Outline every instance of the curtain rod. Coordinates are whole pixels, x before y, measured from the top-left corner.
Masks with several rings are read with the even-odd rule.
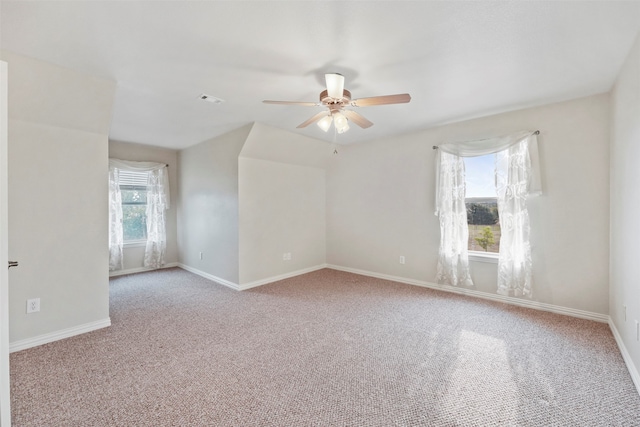
[[[533,132],[532,135],[539,135],[541,131],[537,130]],[[439,146],[435,145],[431,147],[433,148],[431,149],[435,150],[439,148]]]

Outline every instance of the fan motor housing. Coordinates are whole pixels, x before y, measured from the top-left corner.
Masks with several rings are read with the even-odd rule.
[[[343,91],[343,98],[339,99],[332,98],[328,96],[328,90],[325,90],[320,93],[320,102],[325,105],[337,104],[341,104],[348,103],[351,99],[351,92],[345,88]]]

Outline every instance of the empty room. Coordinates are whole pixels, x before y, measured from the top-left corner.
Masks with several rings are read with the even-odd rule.
[[[640,426],[640,22],[640,1],[0,1],[0,261],[9,266],[0,270],[0,426]]]

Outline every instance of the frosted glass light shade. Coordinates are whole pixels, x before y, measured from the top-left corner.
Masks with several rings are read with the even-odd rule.
[[[336,73],[331,74],[325,74],[325,79],[327,88],[328,96],[335,99],[339,99],[343,97],[344,89],[344,76]]]
[[[341,134],[345,132],[349,129],[349,126],[347,118],[341,113],[335,113],[333,114],[334,122],[334,126],[335,126],[338,133]]]
[[[340,128],[337,128],[337,130],[338,134],[342,134],[349,130],[350,127],[349,126],[347,122],[345,125]]]
[[[317,122],[317,125],[325,132],[327,132],[331,125],[332,121],[333,120],[331,115],[327,115]]]

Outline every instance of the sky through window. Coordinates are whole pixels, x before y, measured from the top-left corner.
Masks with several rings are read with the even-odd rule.
[[[495,166],[495,154],[475,157],[464,157],[465,166],[466,198],[479,198],[496,197],[495,180],[494,174]]]

